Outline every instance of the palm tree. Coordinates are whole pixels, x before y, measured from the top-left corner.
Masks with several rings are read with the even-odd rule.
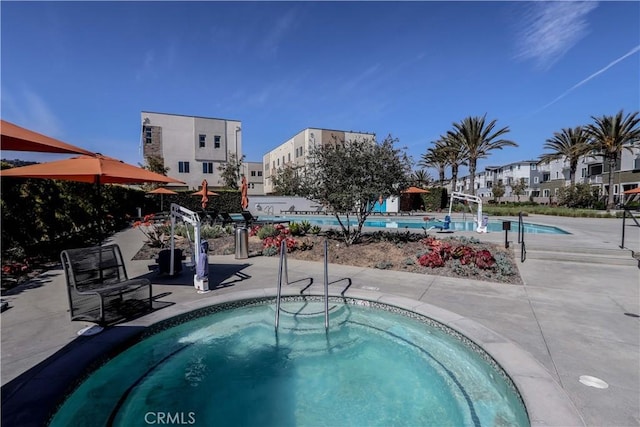
[[[572,185],[575,185],[575,180],[578,163],[580,157],[585,155],[592,149],[588,143],[588,138],[584,128],[580,126],[573,128],[565,128],[560,132],[555,132],[553,138],[547,139],[543,147],[553,151],[550,153],[546,153],[540,156],[540,161],[549,161],[558,159],[562,159],[569,162],[570,168],[570,180]]]
[[[431,178],[426,170],[417,170],[412,174],[411,179],[412,183],[417,187],[422,188],[426,187],[431,182]]]
[[[451,167],[452,175],[452,179],[451,190],[452,192],[456,191],[457,176],[458,174],[459,166],[463,165],[467,165],[468,154],[465,147],[464,147],[461,139],[455,133],[448,133],[445,135],[441,136],[439,140],[435,142],[435,149],[440,151],[447,164]]]
[[[443,151],[439,150],[435,147],[430,147],[425,154],[422,154],[421,159],[418,163],[419,166],[426,167],[433,167],[438,169],[439,179],[439,183],[441,186],[445,179],[445,172],[448,165]],[[436,144],[433,141],[432,144]]]
[[[602,157],[603,161],[607,163],[609,170],[608,183],[609,187],[607,203],[607,210],[613,209],[615,205],[613,188],[614,182],[614,171],[617,162],[621,157],[623,149],[631,151],[634,144],[640,141],[640,128],[638,125],[640,118],[637,118],[638,112],[630,113],[623,117],[623,111],[621,110],[614,116],[591,117],[596,123],[587,125],[585,130],[591,146],[597,153],[593,155]]]
[[[477,160],[487,157],[490,151],[501,149],[506,146],[513,146],[517,148],[518,144],[510,140],[502,139],[496,139],[500,136],[509,132],[509,128],[505,127],[494,131],[496,120],[493,120],[485,125],[486,114],[482,117],[468,117],[458,123],[453,124],[455,130],[447,132],[460,141],[462,147],[467,154],[469,168],[471,192],[475,195],[475,176]]]

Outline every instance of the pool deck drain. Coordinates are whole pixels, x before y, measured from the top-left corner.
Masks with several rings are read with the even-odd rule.
[[[417,312],[425,303],[431,311],[427,316],[442,320],[469,337],[475,337],[490,354],[503,354],[504,360],[496,357],[520,387],[534,394],[530,398],[544,402],[543,410],[530,414],[534,425],[640,425],[640,321],[624,313],[640,313],[639,271],[637,266],[565,261],[561,259],[530,259],[518,265],[525,285],[508,285],[430,275],[425,275],[338,265],[329,265],[331,295],[371,299]],[[168,306],[136,321],[110,328],[93,337],[77,337],[76,332],[89,323],[69,321],[64,278],[60,270],[52,270],[2,297],[11,305],[2,315],[2,425],[43,425],[29,420],[45,420],[51,408],[47,407],[64,393],[69,382],[93,360],[128,338],[141,333],[148,324],[211,304],[275,294],[277,258],[259,257],[236,261],[232,256],[210,257],[210,294],[197,295],[188,274],[172,279],[158,278],[146,268],[154,261],[126,261],[130,276],[151,278],[157,302]],[[526,235],[528,247],[575,249],[575,253],[590,257],[584,250],[616,251],[620,234],[621,219],[537,217],[527,221],[555,226],[569,231],[572,235]],[[292,260],[288,261],[290,281],[314,278],[308,292],[321,293],[322,264]],[[121,246],[126,260],[130,260],[142,245],[141,237],[134,229],[114,235],[113,241]],[[586,372],[609,383],[607,389],[588,388],[577,379]],[[504,245],[504,233],[456,233]],[[627,247],[640,249],[640,229],[628,226],[626,233]],[[299,294],[301,289],[291,286],[284,289],[288,295]],[[517,251],[517,233],[510,233],[511,246]],[[566,399],[550,401],[544,396],[562,394]],[[562,415],[572,414],[570,418],[551,420]]]

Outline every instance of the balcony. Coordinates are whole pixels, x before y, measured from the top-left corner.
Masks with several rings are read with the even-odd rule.
[[[597,175],[595,176],[590,176],[587,178],[587,182],[590,184],[602,184],[603,180],[602,179],[602,175]]]

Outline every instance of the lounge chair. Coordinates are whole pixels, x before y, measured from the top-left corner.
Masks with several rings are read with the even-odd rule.
[[[284,223],[289,224],[290,220],[269,219],[265,220],[258,220],[259,217],[255,217],[248,211],[242,211],[241,214],[245,220],[245,224],[248,228],[252,225],[256,225],[275,224]]]
[[[238,220],[232,217],[229,213],[223,212],[219,213],[220,218],[221,217],[223,226],[230,224],[232,224],[236,225],[243,222],[243,220]]]

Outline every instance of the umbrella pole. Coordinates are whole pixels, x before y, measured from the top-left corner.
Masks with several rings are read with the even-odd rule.
[[[102,246],[103,225],[102,222],[101,202],[100,181],[100,176],[96,174],[95,178],[96,192],[96,203],[98,222],[98,229],[97,233],[98,241],[98,246]]]

